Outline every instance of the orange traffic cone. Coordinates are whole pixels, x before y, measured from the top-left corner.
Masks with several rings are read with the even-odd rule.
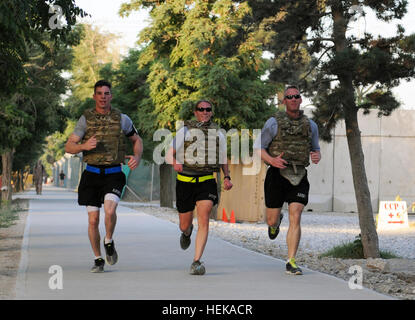
[[[235,214],[234,215],[234,210],[232,210],[231,213],[230,223],[236,223]]]
[[[223,209],[222,218],[223,223],[224,222],[229,222],[227,218],[226,212],[224,207]]]

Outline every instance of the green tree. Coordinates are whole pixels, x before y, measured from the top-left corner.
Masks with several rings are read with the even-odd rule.
[[[270,80],[299,84],[304,93],[311,97],[315,106],[314,117],[319,125],[321,136],[330,142],[332,130],[339,119],[344,119],[352,170],[353,180],[359,216],[359,220],[365,257],[379,257],[378,241],[365,169],[359,125],[357,116],[359,109],[369,110],[376,109],[379,116],[388,115],[400,105],[390,90],[399,84],[400,80],[413,77],[415,62],[415,35],[405,36],[403,27],[398,25],[396,35],[390,38],[380,36],[376,38],[367,32],[359,38],[348,31],[354,19],[360,15],[365,15],[369,9],[373,10],[379,20],[388,21],[395,19],[401,19],[406,12],[407,0],[391,1],[374,1],[370,0],[356,1],[319,0],[315,1],[281,1],[264,0],[260,1],[248,0],[254,12],[252,20],[257,26],[256,32],[266,41],[267,49],[274,54],[274,63],[270,75]],[[365,93],[361,88],[375,87]],[[307,56],[311,57],[308,64]]]
[[[62,41],[69,43],[72,42],[71,29],[75,22],[77,16],[84,16],[87,14],[76,5],[74,0],[59,0],[49,1],[27,0],[1,0],[0,5],[0,77],[2,85],[0,88],[0,96],[10,95],[19,89],[27,80],[23,65],[28,56],[27,47],[27,43],[33,41],[38,43],[40,35],[46,31],[52,39]],[[54,16],[49,12],[51,4],[59,5],[62,10],[62,14],[66,21],[66,25],[54,28],[50,23]]]
[[[71,76],[71,93],[65,104],[69,107],[72,119],[77,119],[83,112],[86,108],[93,107],[94,103],[92,97],[94,85],[100,78],[100,69],[104,67],[108,62],[115,66],[119,63],[119,52],[115,50],[111,50],[113,43],[117,38],[115,34],[101,31],[97,28],[89,24],[80,24],[75,27],[75,32],[79,33],[81,40],[76,46],[73,46],[73,58],[70,70]]]
[[[151,25],[142,31],[139,42],[143,45],[143,51],[138,60],[139,68],[147,66],[149,70],[148,80],[150,97],[154,108],[151,114],[153,130],[164,128],[174,131],[177,120],[187,120],[193,116],[192,109],[194,102],[202,98],[211,100],[215,107],[215,120],[223,129],[260,128],[265,120],[274,110],[266,101],[274,92],[261,78],[265,70],[260,43],[248,35],[249,27],[242,23],[244,17],[250,13],[248,5],[227,0],[195,1],[174,0],[170,1],[150,1],[134,0],[123,5],[120,11],[123,16],[134,10],[145,8],[150,10]],[[160,165],[160,184],[164,184],[171,178],[170,166]],[[161,194],[161,203],[172,203],[172,199],[164,202],[164,197],[172,193]]]
[[[15,149],[21,141],[30,137],[30,128],[36,125],[36,119],[32,116],[38,111],[33,102],[33,98],[27,94],[35,92],[39,89],[34,87],[38,84],[29,83],[31,76],[29,73],[30,65],[26,67],[32,47],[36,45],[47,53],[51,46],[44,44],[45,35],[58,46],[62,43],[70,44],[77,40],[71,32],[77,16],[85,16],[85,12],[76,5],[74,0],[39,1],[35,0],[5,0],[0,2],[0,77],[2,84],[0,88],[0,129],[3,138],[0,143],[0,152],[2,156],[2,185],[7,188],[2,194],[2,200],[11,200],[11,175],[13,156]],[[62,16],[66,21],[66,25],[58,26],[50,24],[52,16],[49,11],[52,4],[60,6]],[[53,79],[49,79],[49,84],[55,84]],[[33,113],[25,112],[32,107]]]
[[[47,34],[44,34],[41,44],[29,43],[27,48],[30,52],[27,63],[23,66],[27,79],[26,84],[9,98],[4,100],[0,107],[5,112],[0,114],[0,135],[6,137],[2,142],[0,148],[2,155],[3,170],[4,176],[3,183],[9,186],[11,169],[21,170],[35,162],[43,152],[44,138],[52,132],[63,129],[67,115],[61,102],[61,95],[65,93],[67,88],[67,82],[60,73],[70,64],[70,49],[64,44],[53,43]],[[2,194],[3,200],[11,200],[11,188]]]

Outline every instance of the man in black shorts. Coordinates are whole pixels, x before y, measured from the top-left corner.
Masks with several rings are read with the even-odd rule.
[[[209,101],[201,100],[195,104],[194,113],[196,120],[186,121],[185,126],[178,131],[166,155],[166,162],[173,165],[174,169],[177,173],[176,188],[176,206],[179,213],[181,235],[180,240],[180,246],[184,250],[190,246],[193,227],[193,211],[196,205],[197,211],[198,230],[196,237],[194,258],[189,272],[194,275],[204,275],[206,266],[200,261],[208,238],[209,214],[213,206],[218,203],[217,185],[213,173],[221,168],[224,174],[224,189],[229,190],[233,187],[229,173],[226,152],[226,139],[211,120],[213,114],[212,105]],[[195,154],[192,150],[197,150]]]
[[[120,199],[123,188],[126,183],[126,178],[122,170],[121,164],[128,158],[128,165],[132,171],[139,165],[143,148],[141,139],[130,118],[116,109],[111,107],[111,84],[103,79],[95,83],[93,98],[96,104],[95,108],[86,110],[79,120],[74,131],[69,138],[65,146],[65,151],[72,154],[83,153],[83,161],[87,163],[86,169],[82,174],[78,190],[78,204],[86,206],[89,219],[88,234],[93,252],[95,256],[94,263],[91,272],[103,272],[105,262],[101,256],[99,226],[99,215],[102,202],[104,205],[106,234],[104,240],[104,245],[107,263],[111,265],[115,264],[119,258],[112,238],[116,223],[116,208]],[[125,156],[125,135],[132,143],[134,155]]]
[[[278,112],[266,122],[262,130],[260,140],[255,141],[255,148],[261,151],[261,157],[269,166],[264,184],[266,212],[269,236],[272,240],[276,238],[279,232],[279,228],[283,215],[281,211],[284,202],[288,202],[289,220],[289,228],[287,234],[288,258],[286,265],[286,273],[299,275],[303,272],[296,264],[295,259],[301,236],[300,220],[303,209],[308,203],[309,185],[306,168],[309,164],[310,158],[315,165],[321,160],[317,126],[314,121],[306,117],[300,109],[302,100],[298,87],[290,86],[285,90],[283,102],[286,107],[286,112]]]

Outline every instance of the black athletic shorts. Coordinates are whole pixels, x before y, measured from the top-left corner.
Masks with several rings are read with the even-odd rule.
[[[199,182],[193,183],[176,180],[176,206],[179,213],[184,213],[195,210],[194,209],[197,201],[202,200],[211,200],[215,206],[218,202],[218,197],[216,179],[211,179],[203,182]]]
[[[267,171],[264,186],[265,202],[266,208],[282,208],[284,202],[290,203],[295,202],[301,203],[305,206],[307,205],[308,201],[309,190],[310,186],[307,178],[307,174],[304,176],[299,185],[294,186],[285,178],[281,176],[279,169],[271,166]]]
[[[104,196],[108,193],[112,193],[121,198],[122,191],[126,183],[126,178],[124,173],[122,172],[106,174],[100,173],[100,174],[91,172],[84,170],[81,177],[80,183],[78,187],[78,205],[101,207],[101,205],[104,201]]]

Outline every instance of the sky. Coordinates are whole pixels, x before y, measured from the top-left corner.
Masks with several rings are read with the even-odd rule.
[[[149,24],[149,14],[145,11],[135,11],[125,18],[121,18],[118,14],[119,9],[122,3],[130,1],[128,0],[75,0],[76,4],[92,16],[84,20],[98,27],[103,31],[107,31],[120,36],[118,43],[122,54],[126,54],[129,48],[136,47],[137,36],[141,30]],[[396,31],[396,23],[390,24],[379,22],[374,15],[370,14],[364,18],[359,18],[353,27],[354,34],[361,34],[366,31],[375,35],[392,36]],[[415,79],[409,82],[402,81],[401,85],[393,90],[394,94],[401,103],[401,108],[406,109],[415,109],[415,102],[413,101],[415,88]],[[409,1],[408,8],[408,12],[403,19],[398,22],[406,29],[406,34],[415,33],[415,1]]]

